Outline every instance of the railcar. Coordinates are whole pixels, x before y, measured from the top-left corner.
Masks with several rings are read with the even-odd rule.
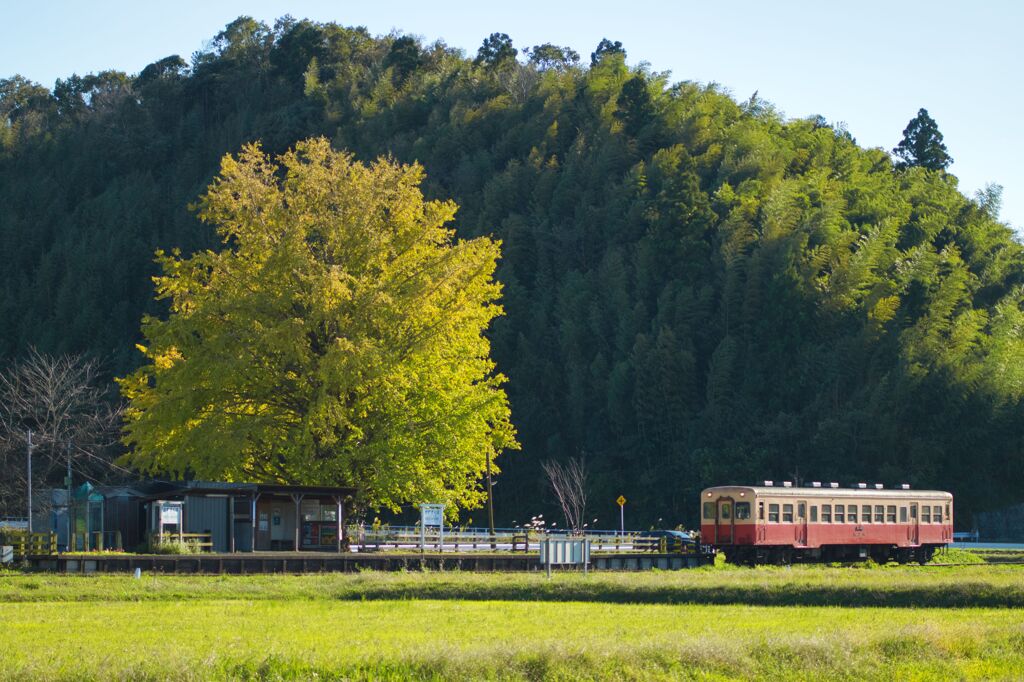
[[[927,562],[938,549],[953,541],[953,499],[951,493],[940,491],[910,490],[906,485],[898,489],[869,488],[864,483],[855,488],[840,488],[835,482],[826,486],[794,487],[787,483],[778,486],[766,481],[764,486],[719,486],[701,491],[701,541],[724,553],[731,563],[787,563],[795,561],[850,561],[870,558],[881,563],[890,560]]]

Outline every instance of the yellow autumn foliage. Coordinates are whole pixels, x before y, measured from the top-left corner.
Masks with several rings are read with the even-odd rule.
[[[130,450],[125,461],[146,472],[225,480],[354,486],[363,505],[396,508],[404,502],[445,501],[452,510],[477,506],[486,498],[479,483],[487,459],[517,446],[502,375],[495,371],[485,330],[500,313],[500,286],[493,278],[501,243],[485,237],[457,241],[449,224],[458,208],[451,201],[425,201],[420,190],[423,168],[382,159],[365,166],[320,138],[301,142],[274,160],[255,143],[222,160],[221,170],[195,208],[200,219],[216,228],[224,247],[191,255],[157,253],[162,274],[155,278],[157,297],[169,301],[169,316],[143,318],[145,365],[118,383],[130,406],[124,439]]]

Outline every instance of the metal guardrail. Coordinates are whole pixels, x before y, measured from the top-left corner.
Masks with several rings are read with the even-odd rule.
[[[953,542],[979,542],[979,532],[975,529],[974,531],[958,532],[953,532]]]
[[[27,530],[28,526],[28,521],[27,517],[9,517],[0,517],[0,532],[14,530]]]
[[[483,529],[466,529],[450,528],[445,530],[443,544],[436,529],[428,529],[424,543],[424,549],[439,551],[450,549],[455,551],[474,550],[496,550],[518,552],[539,551],[541,543],[547,538],[562,537],[563,533],[525,529],[501,529],[492,534]],[[576,537],[590,541],[592,550],[596,552],[641,551],[668,553],[682,553],[687,551],[687,545],[679,540],[644,536],[641,532],[591,531]],[[390,549],[418,549],[420,545],[420,532],[418,526],[384,527],[376,529],[350,525],[346,530],[352,546],[361,551],[378,551]]]

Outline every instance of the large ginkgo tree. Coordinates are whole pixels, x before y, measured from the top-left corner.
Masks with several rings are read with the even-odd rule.
[[[362,506],[396,508],[404,502],[445,501],[452,510],[477,506],[486,498],[479,481],[488,463],[506,449],[517,447],[502,375],[496,372],[485,330],[500,313],[500,285],[493,278],[501,243],[484,237],[457,241],[449,225],[458,207],[451,201],[425,201],[421,192],[422,167],[380,159],[366,166],[322,139],[310,139],[273,159],[254,143],[223,159],[220,172],[195,207],[200,219],[216,228],[223,248],[189,255],[158,253],[157,298],[168,300],[169,314],[142,319],[144,366],[118,382],[130,404],[125,429],[126,461],[140,471],[223,480],[354,486]]]

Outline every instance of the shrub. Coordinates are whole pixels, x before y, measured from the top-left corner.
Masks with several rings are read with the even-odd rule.
[[[177,555],[184,555],[199,554],[202,549],[197,540],[191,539],[180,541],[175,534],[163,534],[149,548],[150,553],[158,554]]]

